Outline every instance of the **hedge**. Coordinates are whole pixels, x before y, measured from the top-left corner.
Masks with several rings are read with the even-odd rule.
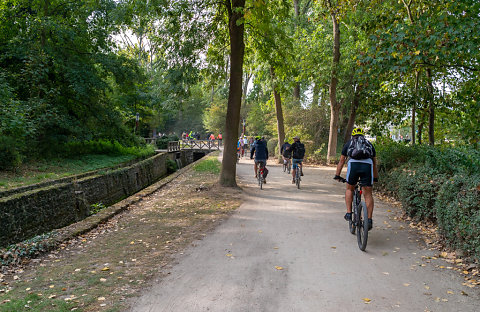
[[[480,261],[480,151],[472,147],[461,147],[441,146],[437,147],[425,146],[409,146],[391,141],[379,140],[376,144],[377,155],[380,178],[380,188],[398,199],[402,204],[407,214],[412,217],[419,220],[429,220],[436,223],[447,244],[454,249],[460,250]]]

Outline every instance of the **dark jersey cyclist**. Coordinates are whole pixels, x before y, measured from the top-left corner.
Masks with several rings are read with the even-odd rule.
[[[294,142],[291,146],[292,160],[292,184],[295,184],[295,178],[296,170],[300,169],[301,176],[303,176],[303,160],[305,152],[305,148],[304,144],[300,142],[300,138],[297,136],[294,137]]]
[[[291,151],[291,145],[286,139],[284,143],[281,147],[281,151],[280,152],[282,156],[285,165],[286,164],[287,164],[289,160],[292,156]]]
[[[263,162],[265,167],[266,166],[266,162],[268,158],[268,151],[266,142],[259,136],[255,137],[255,141],[252,146],[250,152],[250,159],[253,159],[254,156],[255,158],[254,164],[255,178],[257,178],[257,169],[258,163]]]
[[[368,212],[368,226],[369,230],[373,227],[373,223],[372,219],[374,206],[374,201],[372,193],[373,182],[378,180],[378,173],[376,163],[376,152],[374,146],[364,138],[364,131],[360,128],[355,128],[352,132],[352,139],[346,142],[342,150],[342,154],[336,170],[336,175],[334,179],[340,180],[340,175],[343,167],[348,158],[346,179],[347,183],[345,197],[347,212],[344,217],[347,221],[351,220],[353,193],[357,181],[360,180]],[[362,155],[368,155],[368,157],[358,157],[354,159],[351,154],[356,152],[352,151],[356,148],[364,149],[367,151]],[[354,146],[357,141],[364,143],[359,145]]]

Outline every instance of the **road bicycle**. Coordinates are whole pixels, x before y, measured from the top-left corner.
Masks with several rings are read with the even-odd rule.
[[[355,235],[356,232],[358,246],[360,250],[365,251],[367,245],[368,235],[368,223],[367,218],[368,214],[367,207],[365,202],[361,200],[362,191],[362,187],[358,182],[355,186],[353,197],[352,206],[352,217],[349,221],[349,232]],[[340,181],[346,184],[347,180],[342,177]]]
[[[265,168],[265,162],[261,161],[259,161],[257,165],[257,177],[258,183],[260,187],[260,189],[263,189],[263,184],[265,184],[264,172]]]
[[[283,171],[288,173],[289,175],[291,171],[291,159],[289,158],[287,158],[287,162],[286,164],[284,160],[283,169]]]

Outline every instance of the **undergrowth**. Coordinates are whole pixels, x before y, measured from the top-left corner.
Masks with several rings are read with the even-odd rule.
[[[441,146],[436,147],[426,146],[407,146],[403,144],[385,140],[379,140],[376,144],[380,181],[379,185],[381,189],[397,198],[402,204],[408,215],[419,220],[428,220],[436,223],[448,246],[464,252],[480,262],[480,212],[478,208],[480,204],[480,152],[476,148]]]

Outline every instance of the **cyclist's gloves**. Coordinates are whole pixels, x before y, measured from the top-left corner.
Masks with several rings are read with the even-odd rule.
[[[342,177],[338,175],[335,175],[334,180],[336,180],[341,181],[342,179]]]
[[[374,182],[378,182],[378,178],[374,178],[373,180]]]

